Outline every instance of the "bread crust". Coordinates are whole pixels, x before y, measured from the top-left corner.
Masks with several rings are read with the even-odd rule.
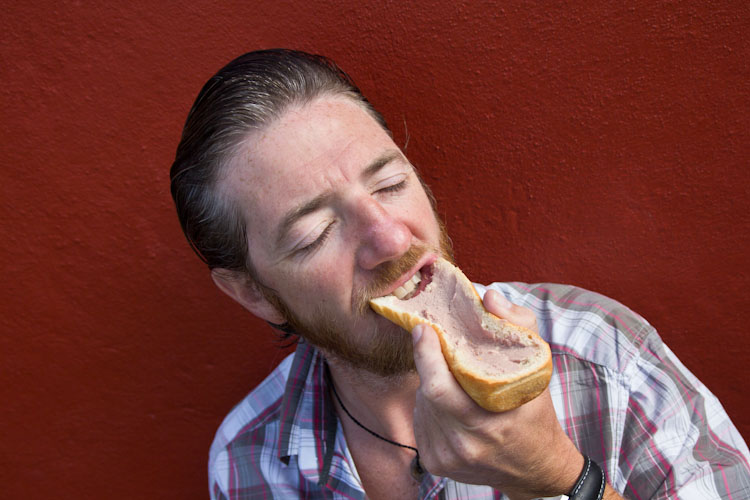
[[[537,351],[534,356],[534,362],[510,373],[500,373],[493,375],[480,373],[469,360],[462,361],[458,351],[449,344],[449,338],[442,326],[416,314],[411,313],[399,307],[399,298],[388,296],[375,299],[369,302],[374,311],[410,332],[418,324],[427,324],[435,330],[439,338],[443,355],[452,373],[467,394],[484,409],[495,412],[501,412],[513,409],[535,398],[548,386],[552,371],[551,353],[549,346],[536,332],[508,322],[495,316],[484,308],[481,299],[471,283],[459,269],[446,261],[439,259],[435,264],[434,273],[443,272],[452,273],[456,278],[460,292],[471,299],[472,305],[484,328],[501,337],[513,335],[523,339],[525,344],[534,346]],[[445,305],[435,304],[436,308]]]

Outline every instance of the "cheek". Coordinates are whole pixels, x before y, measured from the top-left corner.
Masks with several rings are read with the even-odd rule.
[[[430,241],[437,238],[439,231],[439,227],[431,204],[426,194],[421,190],[420,195],[414,198],[420,201],[412,208],[411,213],[414,214],[413,220],[417,224],[416,229],[421,237]]]
[[[320,259],[309,265],[312,269],[302,272],[287,275],[285,279],[287,292],[290,300],[290,306],[305,304],[310,307],[330,307],[340,303],[346,303],[346,297],[349,292],[345,280],[346,271],[336,259]]]

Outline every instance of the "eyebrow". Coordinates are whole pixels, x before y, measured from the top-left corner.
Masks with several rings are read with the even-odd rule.
[[[375,174],[384,167],[394,160],[402,156],[400,152],[396,150],[392,150],[385,153],[376,159],[362,172],[361,177],[364,178],[369,178]]]
[[[275,241],[277,249],[281,244],[294,224],[300,219],[309,214],[314,212],[327,203],[333,195],[331,192],[324,192],[301,205],[292,209],[284,216],[277,232]],[[377,158],[366,167],[362,172],[360,177],[365,179],[371,177],[395,159],[402,157],[400,151],[394,150],[385,153]]]

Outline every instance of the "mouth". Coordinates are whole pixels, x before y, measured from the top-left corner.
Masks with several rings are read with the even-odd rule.
[[[414,271],[414,273],[392,291],[389,295],[393,295],[400,300],[408,300],[415,297],[424,290],[432,280],[433,270],[433,264],[436,259],[432,258],[429,262],[425,263]]]

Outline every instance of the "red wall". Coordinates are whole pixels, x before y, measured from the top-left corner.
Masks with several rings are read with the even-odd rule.
[[[747,3],[665,2],[503,2],[500,8],[485,2],[363,2],[327,1],[141,2],[3,2],[0,97],[2,150],[1,215],[0,368],[0,480],[5,498],[206,498],[206,455],[215,429],[227,411],[284,355],[275,350],[268,330],[219,293],[181,235],[168,192],[168,172],[186,113],[203,82],[226,61],[250,49],[287,45],[330,55],[346,67],[392,124],[401,143],[408,127],[408,153],[432,184],[456,245],[458,261],[473,280],[567,281],[611,295],[648,317],[680,357],[721,399],[745,437],[750,435],[750,408],[745,387],[750,357],[745,315],[748,310],[748,177],[750,132],[749,9]]]

